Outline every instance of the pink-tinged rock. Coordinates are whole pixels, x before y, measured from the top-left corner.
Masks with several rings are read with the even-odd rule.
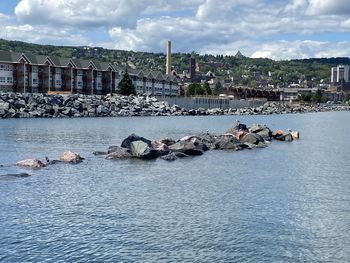
[[[45,164],[40,161],[41,160],[35,159],[25,159],[27,160],[23,160],[16,163],[17,167],[18,166],[29,168],[40,168],[45,167]]]
[[[67,151],[65,152],[64,152],[60,158],[61,161],[69,163],[78,163],[83,162],[81,161],[85,159],[78,154],[71,151]]]
[[[298,140],[300,137],[300,133],[297,131],[292,131],[291,134],[294,140]]]

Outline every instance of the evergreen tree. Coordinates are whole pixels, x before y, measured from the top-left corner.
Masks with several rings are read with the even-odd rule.
[[[215,95],[218,95],[222,93],[223,89],[222,85],[219,80],[215,85]]]
[[[126,96],[132,95],[136,95],[135,86],[134,86],[132,81],[127,71],[127,69],[122,79],[118,85],[119,91],[120,94]]]
[[[204,90],[205,90],[205,94],[210,96],[211,94],[212,96],[212,91],[209,84],[207,83],[206,82],[203,86]]]

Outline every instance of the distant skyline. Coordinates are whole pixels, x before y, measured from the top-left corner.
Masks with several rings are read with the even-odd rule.
[[[189,52],[194,51],[201,54],[212,54],[235,55],[238,50],[248,57],[266,57],[274,59],[287,59],[321,57],[350,57],[350,0],[193,0],[40,0],[2,0],[0,4],[0,38],[43,44],[78,46],[87,45],[115,49],[165,53],[167,39],[172,41],[173,52]]]

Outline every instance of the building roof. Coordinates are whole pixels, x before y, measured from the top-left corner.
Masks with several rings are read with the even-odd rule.
[[[35,65],[43,65],[47,64],[53,65],[59,67],[67,67],[70,63],[74,68],[83,69],[88,69],[90,68],[102,71],[107,71],[112,70],[116,72],[121,73],[125,71],[125,68],[115,63],[102,62],[93,60],[87,60],[67,58],[54,56],[38,55],[33,54],[29,53],[23,53],[4,51],[0,51],[0,62],[16,63],[20,62],[22,58],[29,63]],[[158,71],[152,71],[147,69],[139,70],[128,68],[128,72],[130,75],[142,78],[144,77],[161,81],[171,81],[177,83],[178,81],[177,77],[173,75],[165,75]]]

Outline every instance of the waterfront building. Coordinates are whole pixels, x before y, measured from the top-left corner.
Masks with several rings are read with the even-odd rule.
[[[95,94],[102,95],[104,94],[118,92],[118,85],[124,75],[125,69],[113,63],[90,60],[83,60],[77,59],[38,55],[23,53],[0,51],[0,92],[48,93],[54,92],[72,94],[78,93],[83,94]],[[164,75],[159,72],[155,72],[146,70],[128,70],[135,86],[137,94],[145,94],[157,96],[178,96],[180,89],[178,79],[172,75]]]
[[[332,67],[331,70],[331,82],[334,83],[339,83],[343,82],[345,83],[349,83],[350,77],[350,66],[343,65],[339,65],[336,67]]]

